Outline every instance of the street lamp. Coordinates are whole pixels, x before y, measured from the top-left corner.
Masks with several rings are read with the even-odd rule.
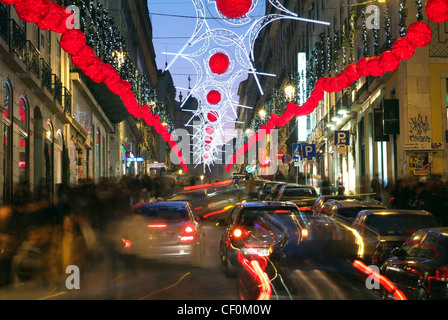
[[[264,119],[266,115],[266,111],[263,109],[262,108],[259,112],[259,116],[263,119]]]
[[[284,89],[286,99],[289,101],[292,101],[294,99],[295,95],[295,88],[293,84],[288,84]]]

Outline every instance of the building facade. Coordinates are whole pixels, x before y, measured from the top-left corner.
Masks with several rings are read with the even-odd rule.
[[[417,48],[412,58],[402,62],[396,71],[383,73],[379,76],[362,77],[347,88],[337,92],[327,93],[312,114],[292,120],[280,141],[286,141],[291,136],[293,141],[315,144],[316,157],[300,163],[299,176],[306,178],[301,181],[319,186],[324,179],[334,186],[339,178],[344,182],[345,192],[361,193],[370,192],[370,182],[376,174],[386,187],[398,179],[408,178],[425,179],[435,176],[446,177],[448,172],[446,151],[447,127],[446,88],[447,51],[446,34],[443,24],[431,23],[425,16],[424,1],[377,1],[367,4],[362,1],[333,1],[309,0],[299,2],[281,1],[287,8],[298,13],[300,17],[329,22],[329,26],[304,22],[282,21],[282,28],[273,24],[264,31],[266,35],[258,47],[256,69],[278,74],[277,82],[263,83],[266,92],[282,89],[289,72],[297,73],[296,90],[299,94],[295,102],[299,104],[303,96],[307,97],[320,77],[332,77],[345,70],[346,66],[363,58],[376,56],[390,49],[395,40],[406,35],[406,28],[418,19],[429,24],[433,32],[432,42],[427,47]],[[348,131],[349,143],[344,146],[338,145],[334,131]],[[255,105],[263,106],[265,98],[259,97]],[[300,59],[301,55],[306,57],[304,67]],[[297,170],[290,165],[290,174]],[[293,151],[287,146],[288,153]]]
[[[0,98],[0,111],[2,115],[2,147],[0,151],[0,175],[1,201],[6,204],[14,201],[15,188],[20,184],[25,183],[31,185],[31,191],[36,192],[43,187],[54,197],[57,184],[65,183],[77,184],[82,179],[90,178],[96,181],[103,177],[107,178],[146,172],[146,164],[160,160],[157,150],[162,143],[156,133],[144,123],[130,116],[122,102],[103,85],[94,83],[72,64],[70,55],[62,50],[60,44],[60,34],[40,29],[34,24],[25,22],[19,18],[13,5],[0,4],[0,79],[2,86]],[[149,104],[154,99],[158,78],[151,38],[152,32],[147,5],[144,1],[82,1],[58,3],[67,6],[73,4],[80,8],[81,27],[86,34],[90,45],[94,46],[99,56],[116,65],[123,78],[132,80],[133,91],[141,104]],[[107,52],[113,47],[104,47],[105,43],[119,38],[122,51]],[[145,163],[130,163],[126,160],[131,156],[145,156]],[[109,15],[108,7],[113,2],[114,7]],[[118,29],[124,33],[119,34]]]

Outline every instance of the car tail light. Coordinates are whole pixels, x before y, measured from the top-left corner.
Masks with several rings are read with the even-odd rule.
[[[232,233],[233,237],[236,238],[246,238],[250,235],[250,231],[242,228],[235,228]]]
[[[124,238],[120,239],[122,240],[124,247],[125,248],[130,248],[132,246],[132,242],[129,240]]]
[[[187,226],[184,230],[182,236],[180,238],[180,242],[190,242],[194,240],[194,230],[191,226]]]
[[[441,281],[448,282],[448,266],[442,266],[436,270],[436,274],[435,276],[436,280]]]
[[[305,228],[304,227],[301,231],[302,239],[304,239],[308,237],[309,235],[309,230]]]

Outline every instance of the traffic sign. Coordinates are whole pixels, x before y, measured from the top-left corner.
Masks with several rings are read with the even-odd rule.
[[[282,159],[285,154],[286,153],[281,150],[278,150],[277,155],[278,160],[282,160]]]
[[[335,139],[334,143],[336,146],[339,145],[347,145],[347,147],[350,143],[349,131],[334,131],[334,135]]]
[[[288,164],[291,163],[292,159],[290,155],[286,154],[282,157],[282,161],[284,164]]]
[[[305,158],[312,158],[316,157],[316,149],[315,144],[304,144],[303,146],[302,144],[303,156]]]
[[[301,144],[297,143],[293,144],[293,151],[292,149],[293,161],[295,162],[299,162],[301,159],[302,152],[301,148]]]

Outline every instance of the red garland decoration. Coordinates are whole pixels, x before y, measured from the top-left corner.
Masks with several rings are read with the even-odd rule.
[[[359,59],[357,63],[357,72],[362,76],[370,76],[369,71],[367,63],[369,58],[365,57],[360,59]]]
[[[428,18],[429,19],[434,22],[438,23],[442,23],[448,21],[448,0],[428,0],[425,5],[426,14]]]
[[[214,105],[218,104],[221,100],[222,99],[221,94],[219,91],[215,90],[211,90],[207,95],[207,100],[210,104]]]
[[[406,37],[402,37],[402,38],[397,39],[394,43],[391,50],[397,59],[402,60],[406,60],[411,58],[415,53],[415,47]]]
[[[14,5],[15,1],[16,0],[0,0],[0,2],[4,3],[8,5]]]
[[[353,82],[359,80],[361,77],[357,70],[357,66],[355,63],[351,63],[353,64],[348,65],[345,70],[344,72],[347,78],[350,82]]]
[[[229,57],[225,54],[221,52],[219,52],[215,54],[209,59],[209,66],[211,71],[216,74],[221,75],[225,73],[228,69],[230,65],[230,61]]]
[[[75,66],[81,69],[85,69],[86,68],[93,63],[93,61],[96,56],[93,49],[89,46],[85,46],[83,50],[80,51],[77,55],[73,55],[72,57],[72,61]]]
[[[56,30],[60,31],[60,29],[59,29],[61,25],[65,25],[65,20],[66,16],[64,8],[57,4],[57,3],[50,1],[49,4],[49,13],[41,20],[37,22],[36,23],[37,27],[44,30],[50,30],[52,31],[56,29]],[[66,29],[66,27],[64,31],[68,30]],[[63,32],[58,32],[61,33]]]
[[[379,67],[379,56],[375,56],[368,59],[367,64],[368,71],[371,76],[377,77],[381,76],[385,71]]]
[[[407,31],[406,36],[410,42],[411,43],[415,46],[418,47],[424,47],[428,45],[431,41],[432,39],[432,30],[429,25],[421,21],[418,21],[413,23],[409,26]]]
[[[31,1],[25,0],[15,0],[14,3],[15,8],[18,15],[22,20],[33,23],[36,23],[42,20],[46,17],[50,10],[49,0],[35,0]]]
[[[398,69],[400,62],[396,57],[391,51],[387,51],[383,53],[382,53],[379,58],[379,62],[378,62],[381,69],[382,69],[386,72],[392,72]]]
[[[247,15],[252,7],[253,1],[251,0],[216,0],[217,9],[222,15],[230,19],[238,19],[243,17]]]
[[[86,37],[84,33],[80,30],[78,29],[70,29],[72,30],[68,30],[62,34],[60,42],[61,47],[68,53],[72,55],[76,55],[80,53],[86,46]]]

